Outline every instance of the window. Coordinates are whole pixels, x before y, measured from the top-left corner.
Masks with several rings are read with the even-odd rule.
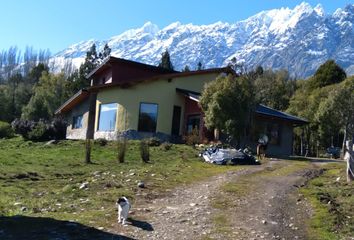
[[[279,145],[280,143],[280,128],[279,124],[275,123],[268,123],[267,128],[267,134],[270,138],[269,142],[270,144]]]
[[[99,116],[98,130],[101,131],[115,131],[116,119],[118,104],[116,103],[111,103],[109,104],[102,104],[100,105]]]
[[[187,121],[187,134],[193,133],[192,132],[195,128],[198,132],[199,134],[200,123],[200,119],[202,117],[198,114],[196,115],[192,115],[188,116]]]
[[[77,129],[82,128],[82,125],[83,115],[77,115],[79,116],[74,116],[73,119],[72,127],[73,129]]]
[[[158,106],[157,104],[147,103],[141,103],[140,106],[139,116],[138,131],[147,132],[156,132],[157,118]]]
[[[265,122],[263,121],[257,120],[254,122],[252,138],[256,143],[260,137],[261,136],[265,134],[268,138],[269,140],[268,144],[279,145],[280,143],[280,124],[278,123]]]

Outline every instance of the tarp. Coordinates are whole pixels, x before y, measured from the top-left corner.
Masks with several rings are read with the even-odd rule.
[[[246,149],[242,150],[242,149],[238,150],[231,148],[224,149],[216,147],[210,147],[201,152],[200,155],[205,161],[211,163],[215,164],[222,165],[229,163],[234,164],[257,164],[259,163],[253,155]]]

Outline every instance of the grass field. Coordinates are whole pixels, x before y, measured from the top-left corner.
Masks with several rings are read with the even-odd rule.
[[[197,157],[198,151],[186,145],[173,145],[169,151],[160,146],[150,148],[150,163],[143,163],[139,154],[139,141],[129,141],[124,164],[117,162],[117,147],[113,141],[104,146],[94,143],[92,151],[92,164],[84,164],[84,141],[61,141],[56,144],[48,145],[23,140],[20,136],[10,139],[0,140],[0,240],[4,225],[4,219],[9,222],[14,228],[31,229],[34,224],[60,232],[57,225],[65,221],[77,223],[75,231],[95,237],[95,229],[88,231],[86,227],[93,227],[99,229],[109,229],[116,220],[116,213],[115,202],[118,197],[124,195],[130,198],[134,204],[138,195],[148,199],[152,199],[181,184],[186,184],[202,180],[210,176],[239,168],[234,166],[217,166],[205,163]],[[344,176],[344,164],[323,165],[326,170],[323,175],[310,181],[306,187],[300,190],[311,203],[314,209],[314,214],[310,222],[310,232],[312,239],[339,239],[343,236],[351,236],[354,231],[354,184],[347,184],[343,177],[337,182],[337,176]],[[227,192],[234,192],[238,194],[246,194],[250,182],[244,181],[234,185],[225,185],[223,190]],[[276,171],[265,171],[261,173],[270,177],[274,174],[284,175],[297,169],[283,168]],[[146,189],[139,189],[136,184],[140,181],[145,181]],[[297,162],[295,166],[301,168],[306,162]],[[25,216],[24,221],[18,221],[17,215]],[[87,183],[87,188],[79,189],[83,183]],[[222,208],[222,203],[215,202],[216,207]],[[67,223],[61,232],[68,232]],[[105,235],[102,239],[110,238],[115,236]],[[216,224],[223,216],[217,216]],[[17,225],[10,222],[17,221]],[[101,231],[96,234],[106,233]],[[78,234],[73,230],[72,234]],[[17,239],[8,237],[5,239]]]
[[[75,221],[88,226],[101,227],[109,227],[116,217],[115,204],[117,197],[124,195],[130,198],[133,202],[137,193],[144,194],[149,198],[154,198],[166,190],[181,184],[190,183],[235,168],[231,166],[216,166],[202,162],[197,156],[198,151],[186,145],[173,145],[171,149],[167,151],[160,146],[156,147],[150,147],[150,163],[143,163],[139,154],[139,142],[135,141],[129,142],[124,163],[118,163],[116,145],[112,142],[105,146],[93,145],[92,154],[92,164],[84,164],[84,141],[61,141],[57,144],[47,145],[23,140],[18,137],[12,139],[0,140],[0,216],[8,216],[21,215],[35,217],[46,217],[61,220]],[[140,181],[145,181],[146,189],[139,189],[136,184]],[[87,188],[80,189],[81,183],[88,182]]]
[[[310,181],[306,187],[300,190],[310,201],[314,211],[313,213],[313,217],[310,221],[310,239],[334,240],[335,239],[353,239],[354,235],[354,183],[347,183],[345,177],[345,162],[341,163],[335,163],[322,166],[325,170],[324,174]]]

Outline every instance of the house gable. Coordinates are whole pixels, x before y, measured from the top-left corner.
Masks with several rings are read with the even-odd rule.
[[[95,69],[87,76],[88,79],[92,79],[91,86],[98,86],[103,84],[116,83],[126,83],[140,79],[149,78],[155,76],[159,76],[165,74],[172,73],[176,73],[176,71],[167,70],[162,68],[141,63],[131,61],[119,58],[111,57],[107,59]]]

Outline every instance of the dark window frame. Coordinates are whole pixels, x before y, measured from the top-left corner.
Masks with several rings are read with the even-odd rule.
[[[83,128],[83,114],[81,114],[73,116],[72,123],[72,129],[79,129]],[[74,120],[76,120],[80,117],[81,117],[80,125],[78,128],[76,125],[76,121]]]
[[[152,133],[156,133],[157,128],[158,118],[159,105],[158,103],[146,102],[140,102],[139,105],[138,123],[138,128],[137,126],[138,132],[145,132]],[[142,131],[140,126],[141,106],[143,104],[155,105],[157,106],[156,109],[156,120],[155,127],[154,131]]]
[[[202,114],[200,113],[196,113],[194,114],[188,114],[186,118],[186,134],[190,134],[193,130],[193,129],[192,127],[191,131],[187,131],[189,130],[188,128],[188,124],[189,118],[194,117],[199,117],[199,125],[197,131],[198,129],[198,135],[199,133],[202,128],[201,124],[202,120]]]

